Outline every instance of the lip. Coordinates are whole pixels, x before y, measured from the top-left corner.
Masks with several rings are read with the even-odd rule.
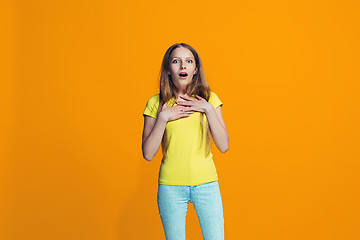
[[[188,73],[184,71],[179,73],[179,77],[182,79],[186,79],[188,76],[188,74]],[[180,76],[181,73],[186,73],[187,75],[187,76]]]

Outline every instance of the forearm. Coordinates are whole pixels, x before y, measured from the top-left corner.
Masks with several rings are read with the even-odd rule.
[[[165,129],[167,121],[166,121],[161,118],[157,118],[157,119],[153,128],[151,132],[147,138],[143,141],[142,147],[143,155],[146,160],[151,161],[158,151],[159,150]]]
[[[220,151],[221,152],[223,153],[227,151],[229,147],[229,136],[226,128],[221,122],[218,117],[214,108],[211,108],[205,111],[208,122],[211,132],[214,142]]]

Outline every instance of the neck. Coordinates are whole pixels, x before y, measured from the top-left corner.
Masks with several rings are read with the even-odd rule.
[[[186,91],[186,85],[184,86],[180,85],[182,86],[176,86],[177,88],[177,93],[176,91],[177,97],[178,99],[181,94],[181,96],[185,95]]]

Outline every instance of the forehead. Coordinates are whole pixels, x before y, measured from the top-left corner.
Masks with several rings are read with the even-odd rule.
[[[194,56],[191,51],[186,48],[182,47],[178,47],[180,48],[177,48],[172,52],[170,57],[173,58],[194,58]]]

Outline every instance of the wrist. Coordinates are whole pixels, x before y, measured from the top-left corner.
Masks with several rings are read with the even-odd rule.
[[[215,110],[212,104],[209,104],[204,110],[205,114],[208,114],[215,111]]]
[[[167,118],[165,113],[164,115],[161,111],[158,116],[158,120],[162,121],[166,123],[168,122],[168,118]]]

